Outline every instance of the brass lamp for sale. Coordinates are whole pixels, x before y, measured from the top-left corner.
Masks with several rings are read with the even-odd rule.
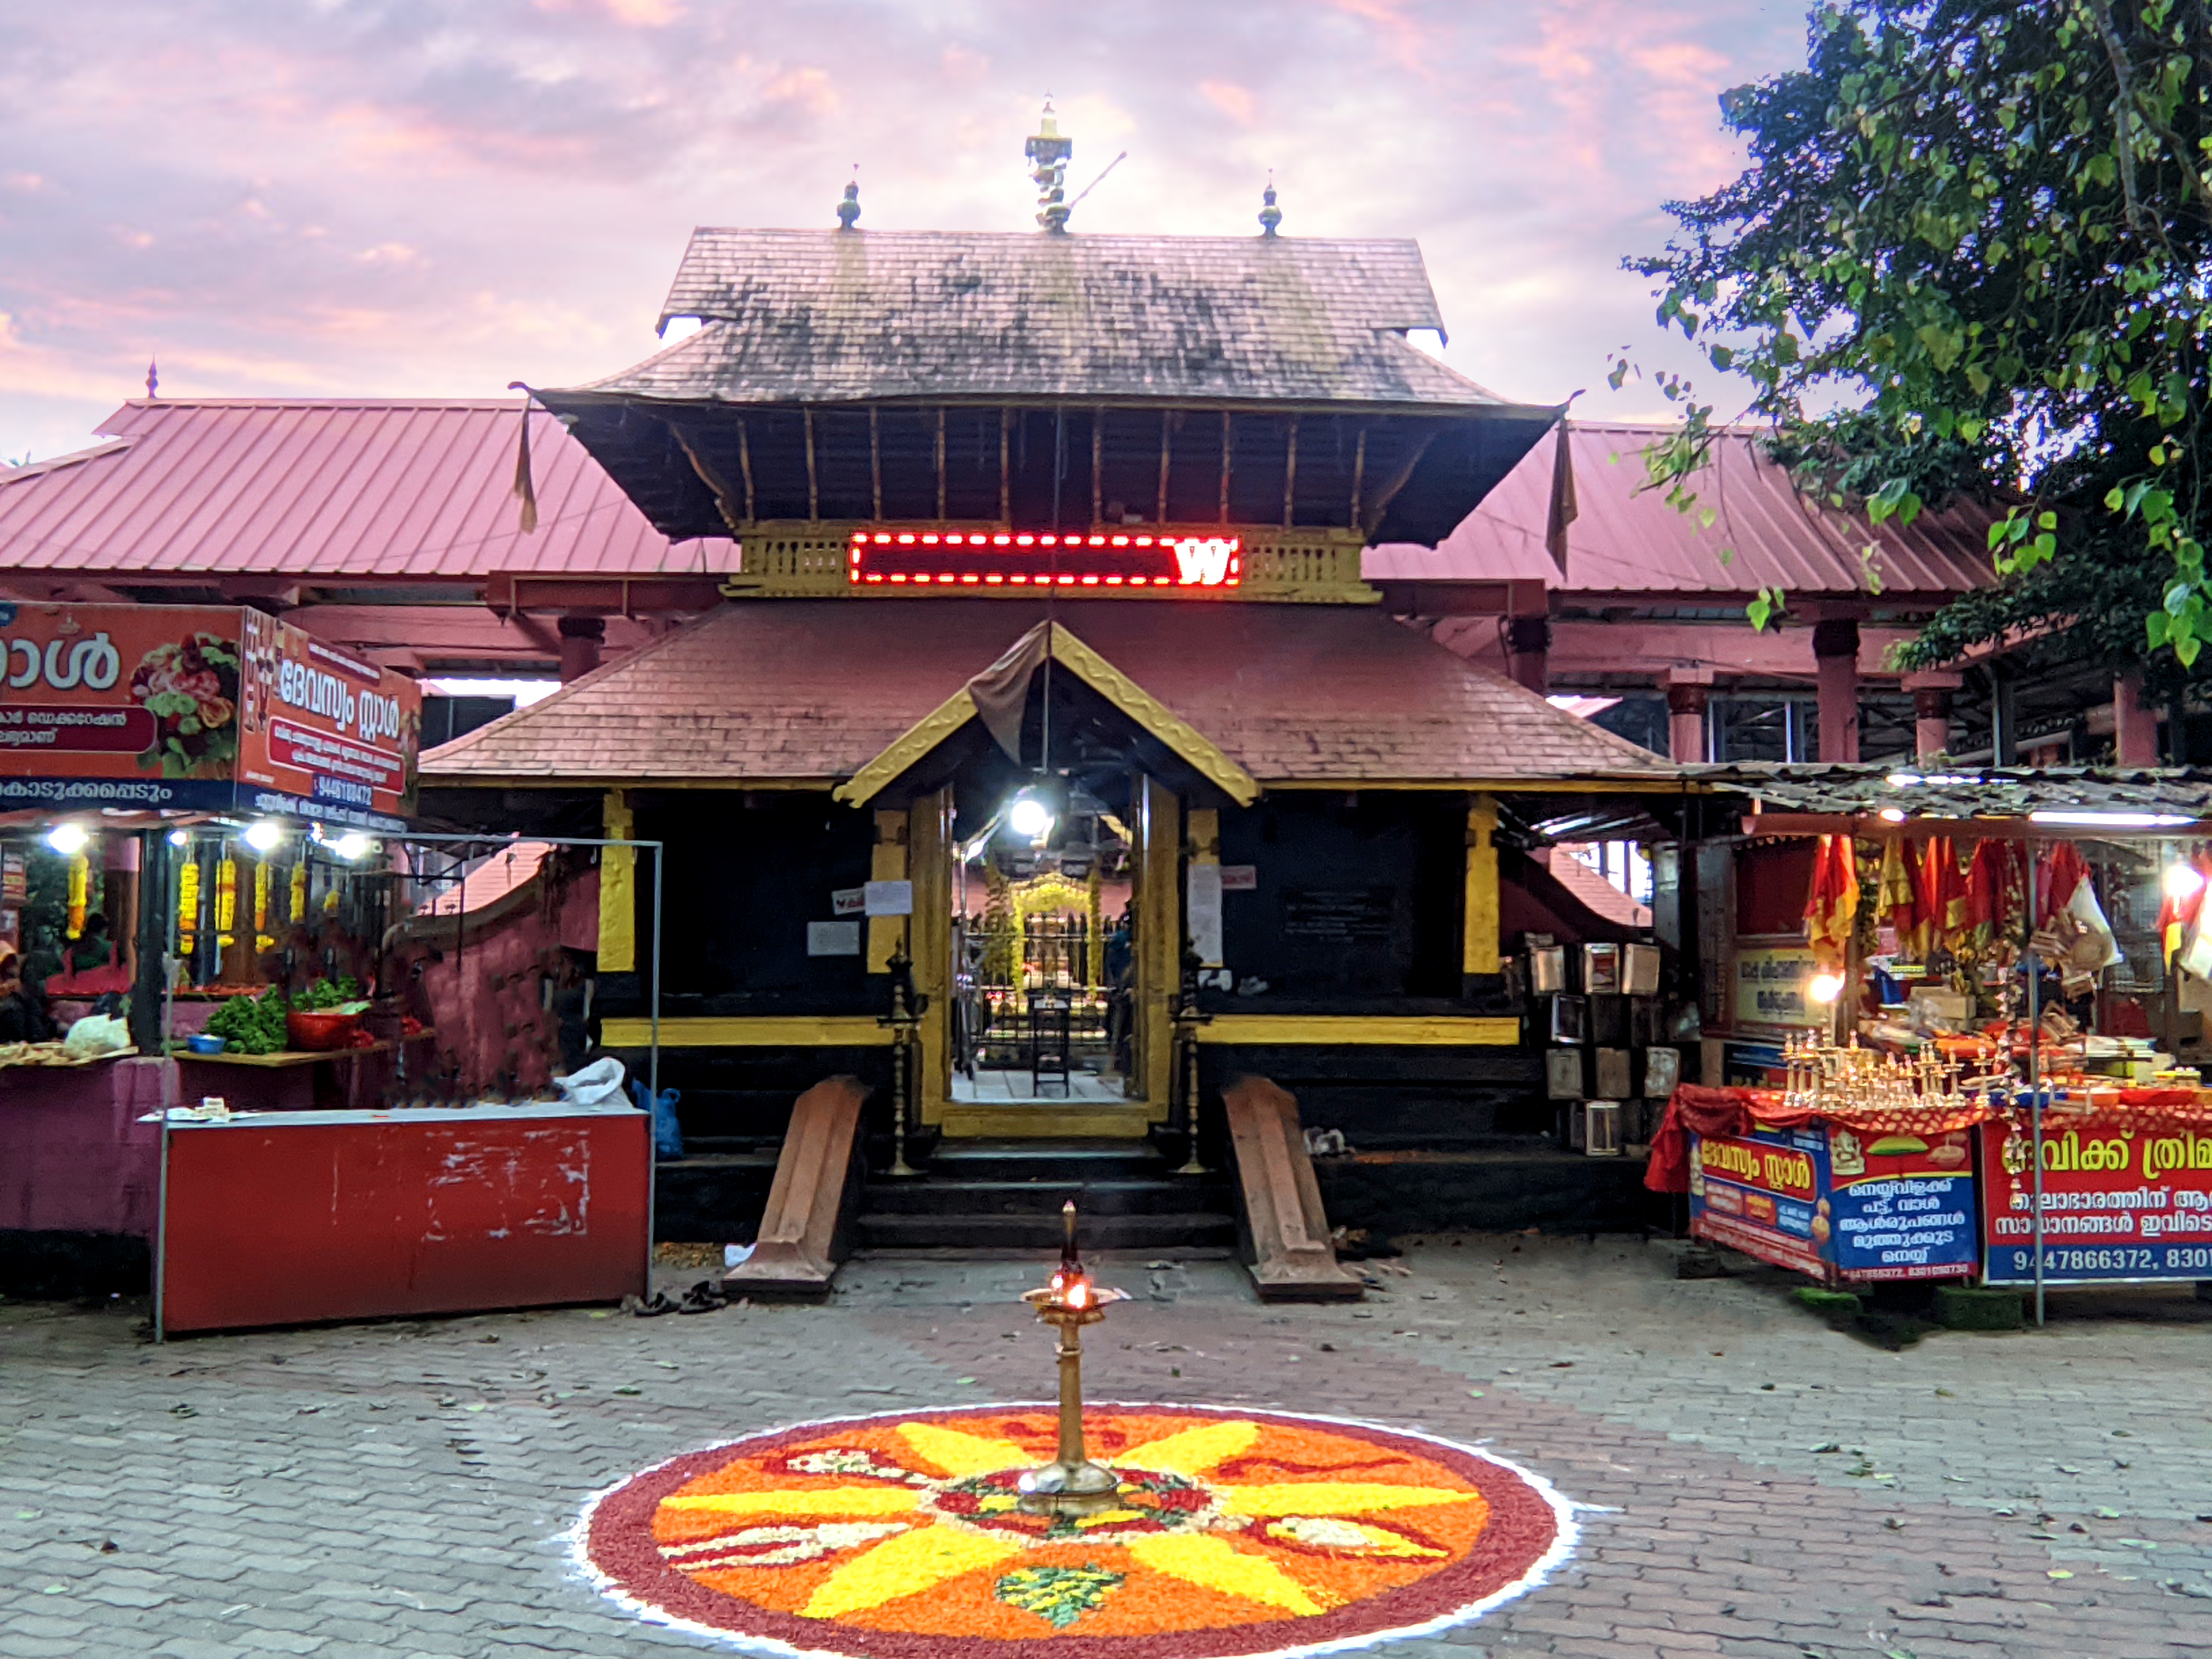
[[[1122,1291],[1095,1285],[1084,1268],[1076,1247],[1076,1205],[1070,1200],[1063,1208],[1064,1237],[1061,1262],[1047,1286],[1024,1293],[1023,1299],[1035,1307],[1039,1318],[1059,1330],[1060,1415],[1057,1455],[1054,1461],[1022,1476],[1020,1508],[1032,1513],[1094,1513],[1114,1506],[1120,1482],[1115,1473],[1087,1459],[1082,1416],[1080,1328],[1103,1320],[1105,1306],[1127,1297]]]

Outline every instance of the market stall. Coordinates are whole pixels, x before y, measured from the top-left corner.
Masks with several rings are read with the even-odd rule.
[[[652,1205],[649,1120],[616,1079],[589,1103],[555,1085],[588,1051],[588,1033],[561,1017],[563,990],[587,973],[595,938],[571,938],[570,917],[597,911],[594,866],[607,842],[538,843],[526,872],[499,882],[500,905],[471,902],[485,873],[516,866],[513,842],[410,831],[420,698],[412,682],[252,610],[56,605],[0,607],[0,652],[52,680],[1,712],[0,908],[0,1251],[9,1262],[117,1259],[155,1279],[162,1330],[613,1297],[642,1284]],[[44,1271],[6,1286],[40,1294],[72,1287],[68,1272]]]
[[[1705,1034],[1705,1087],[1677,1093],[1650,1184],[1691,1194],[1692,1232],[1827,1279],[1970,1275],[2038,1289],[2075,1282],[2212,1277],[2212,1095],[2200,1086],[2212,994],[2212,906],[2205,906],[2212,792],[2192,774],[1984,771],[1927,774],[1836,768],[1734,769],[1712,779],[1751,798],[1738,835],[1704,850],[1712,879],[1703,919],[1728,996]]]

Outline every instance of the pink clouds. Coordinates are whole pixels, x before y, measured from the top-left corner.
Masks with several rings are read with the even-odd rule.
[[[1292,235],[1418,235],[1453,331],[1448,360],[1483,383],[1533,401],[1601,384],[1607,349],[1629,340],[1661,362],[1644,284],[1617,264],[1664,240],[1662,200],[1711,188],[1740,166],[1714,108],[1721,89],[1802,59],[1799,0],[1335,0],[1314,7],[1251,8],[1128,0],[1059,29],[1012,0],[749,0],[744,6],[664,0],[112,0],[105,7],[13,8],[0,23],[0,455],[73,448],[161,355],[164,390],[182,396],[264,392],[475,393],[600,375],[646,354],[661,292],[694,223],[823,224],[857,161],[866,227],[1028,230],[1033,205],[1019,151],[1048,88],[1075,141],[1078,186],[1125,147],[1130,157],[1076,214],[1076,231],[1249,234],[1271,168]],[[1634,386],[1583,406],[1644,413],[1656,399]]]

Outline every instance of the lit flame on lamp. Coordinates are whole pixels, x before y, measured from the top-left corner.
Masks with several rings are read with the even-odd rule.
[[[1080,1385],[1080,1328],[1103,1319],[1105,1307],[1127,1297],[1125,1291],[1092,1285],[1076,1250],[1076,1207],[1071,1200],[1063,1207],[1064,1240],[1061,1263],[1045,1287],[1025,1292],[1023,1298],[1036,1308],[1039,1320],[1057,1327],[1060,1393],[1058,1451],[1054,1461],[1023,1475],[1018,1483],[1023,1509],[1037,1513],[1089,1513],[1111,1507],[1117,1500],[1119,1476],[1088,1459],[1085,1446]]]

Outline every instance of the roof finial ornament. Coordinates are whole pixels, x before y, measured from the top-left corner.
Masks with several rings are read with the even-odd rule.
[[[1065,201],[1066,167],[1073,149],[1072,141],[1060,134],[1051,98],[1048,93],[1037,133],[1027,138],[1024,155],[1031,165],[1030,176],[1039,191],[1037,222],[1048,234],[1064,234],[1072,206]]]
[[[158,362],[150,357],[145,381],[149,401],[158,398]]]
[[[1276,237],[1283,215],[1277,203],[1277,193],[1271,168],[1267,177],[1267,183],[1263,191],[1263,207],[1257,216],[1261,226],[1263,237],[1271,239]]]
[[[861,214],[857,179],[858,162],[854,167],[854,176],[845,187],[843,196],[836,209],[841,230],[852,231]]]

